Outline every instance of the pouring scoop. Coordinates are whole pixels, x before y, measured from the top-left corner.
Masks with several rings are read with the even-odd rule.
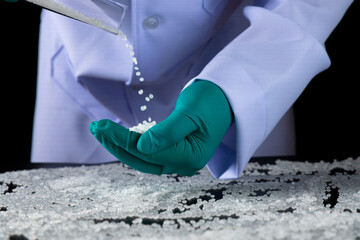
[[[120,0],[24,0],[37,5],[43,8],[74,19],[91,25],[107,31],[114,34],[118,35],[122,34],[121,33],[120,29],[128,7],[126,4],[120,3]]]

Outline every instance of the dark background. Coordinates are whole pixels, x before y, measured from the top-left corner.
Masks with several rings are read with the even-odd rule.
[[[325,44],[332,63],[329,69],[319,74],[313,79],[295,104],[296,129],[297,139],[297,151],[299,156],[305,158],[318,159],[322,158],[327,159],[354,157],[360,156],[360,89],[359,85],[360,81],[359,48],[360,43],[359,32],[359,25],[360,21],[359,14],[359,1],[355,1],[348,10],[343,19],[327,40]]]
[[[326,46],[332,62],[331,67],[314,78],[295,104],[297,139],[298,158],[309,160],[324,160],[341,159],[360,156],[360,92],[357,84],[360,80],[359,71],[359,16],[359,1],[355,1],[341,22],[327,41]],[[1,48],[2,61],[1,66],[1,104],[2,152],[1,165],[29,163],[30,159],[33,116],[36,91],[38,40],[40,17],[40,8],[31,4],[22,2],[10,3],[0,0]]]

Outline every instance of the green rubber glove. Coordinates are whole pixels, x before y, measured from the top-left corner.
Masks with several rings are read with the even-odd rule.
[[[202,80],[193,83],[181,92],[178,99],[174,110],[170,116],[147,131],[143,135],[129,130],[109,120],[105,119],[96,122],[92,122],[89,127],[91,132],[104,147],[119,160],[138,171],[160,175],[176,173],[180,175],[192,176],[199,170],[203,168],[212,157],[232,122],[232,112],[226,97],[219,87],[211,82]]]

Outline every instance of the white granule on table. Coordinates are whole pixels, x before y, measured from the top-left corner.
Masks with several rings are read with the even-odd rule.
[[[318,240],[341,239],[358,240],[360,236],[360,158],[339,161],[310,163],[279,160],[272,164],[261,164],[250,161],[247,165],[241,178],[230,180],[215,180],[205,168],[192,177],[169,175],[158,176],[139,172],[120,163],[104,164],[96,166],[69,167],[8,172],[0,174],[0,239],[50,239],[54,240],[71,239],[130,239],[159,240],[171,238],[175,240],[236,239],[255,239],[259,240],[276,239],[314,239]]]
[[[145,133],[146,131],[155,125],[156,125],[156,121],[146,122],[148,121],[143,121],[143,123],[140,123],[136,126],[134,126],[128,129],[131,131],[137,132],[141,134]]]

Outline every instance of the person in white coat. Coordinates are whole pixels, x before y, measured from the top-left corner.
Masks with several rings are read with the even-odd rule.
[[[227,98],[233,118],[216,150],[205,163],[214,177],[228,179],[239,177],[250,158],[255,155],[290,155],[295,153],[291,106],[315,75],[329,67],[330,61],[323,44],[351,4],[353,0],[300,0],[296,1],[282,0],[253,1],[219,0],[131,1],[123,1],[128,7],[121,30],[126,34],[128,43],[132,45],[137,60],[135,64],[129,51],[120,37],[56,14],[43,10],[41,19],[38,82],[31,162],[93,163],[112,162],[115,157],[99,144],[89,131],[88,126],[93,121],[108,119],[123,127],[128,128],[148,119],[160,122],[167,118],[174,108],[179,95],[197,80],[205,80],[217,86]],[[139,70],[143,79],[139,79]]]

